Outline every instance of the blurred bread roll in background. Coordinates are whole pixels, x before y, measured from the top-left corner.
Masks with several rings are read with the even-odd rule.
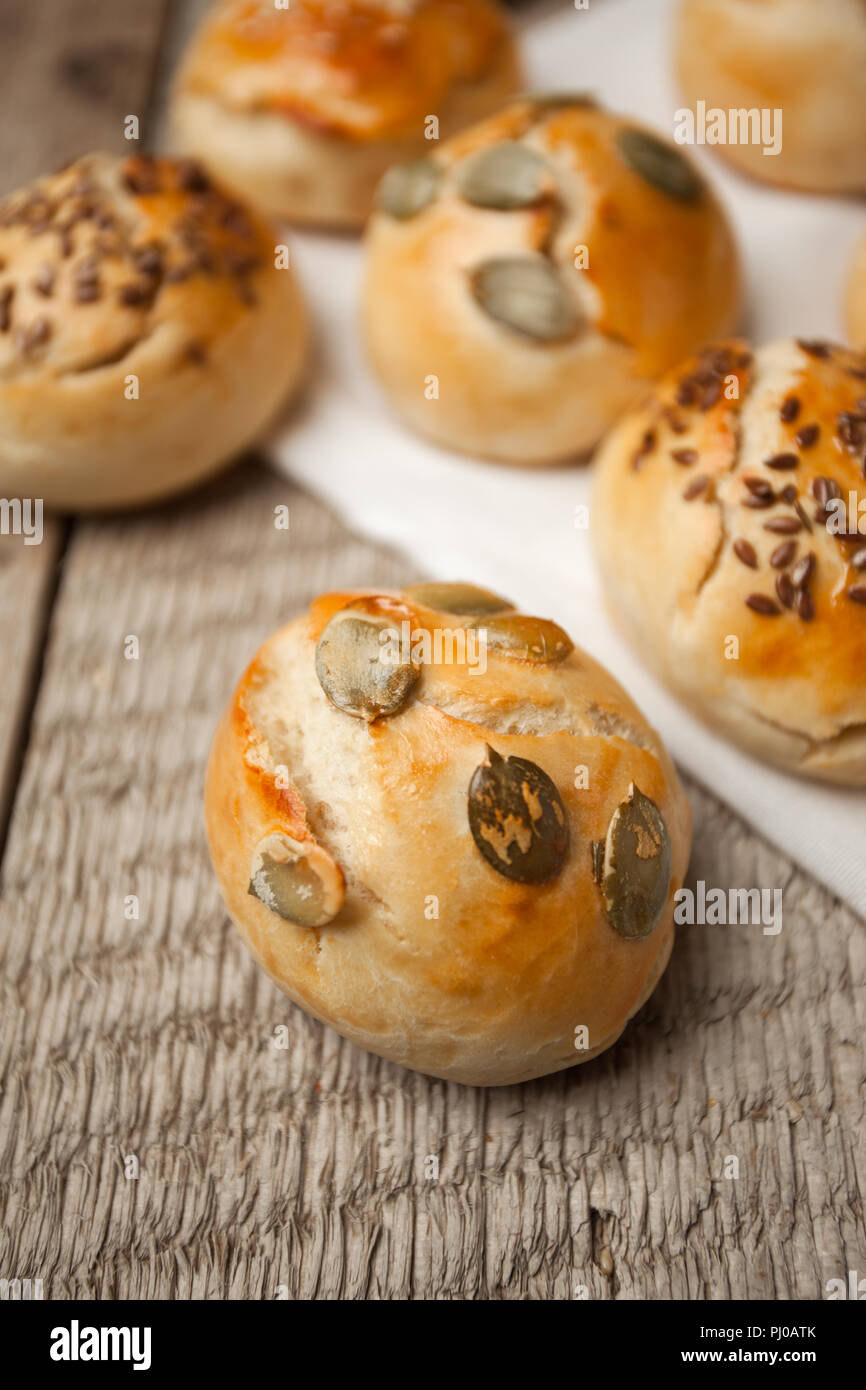
[[[687,156],[657,135],[578,96],[525,98],[432,151],[427,159],[392,168],[382,181],[367,234],[363,312],[365,337],[372,365],[396,409],[415,429],[447,447],[516,464],[544,464],[580,455],[592,447],[621,412],[647,391],[650,382],[703,342],[735,327],[740,305],[739,257],[724,211]]]
[[[276,234],[215,187],[197,163],[139,156],[122,159],[94,154],[3,199],[0,210],[0,494],[42,498],[48,507],[68,510],[133,506],[179,491],[211,473],[252,442],[297,386],[304,365],[308,334],[306,312],[290,269],[275,268]]]
[[[267,213],[295,222],[354,229],[367,218],[378,179],[391,163],[422,153],[435,129],[443,138],[490,113],[517,91],[520,69],[506,18],[494,0],[292,0],[289,8],[277,8],[272,0],[221,0],[194,38],[179,73],[173,100],[173,128],[177,146],[203,160],[221,179]]]
[[[866,236],[857,247],[848,278],[845,309],[846,325],[849,340],[856,347],[866,349]]]
[[[762,143],[753,139],[708,146],[744,172],[767,182],[818,192],[856,193],[866,191],[866,6],[862,0],[681,0],[676,29],[676,62],[682,95],[694,111],[699,101],[725,112],[782,112],[781,149],[777,154],[764,154]]]
[[[802,775],[866,787],[866,356],[819,341],[785,340],[751,353],[744,343],[725,343],[682,365],[661,384],[652,399],[617,426],[598,455],[591,526],[608,601],[622,629],[646,661],[695,712],[754,755]]]

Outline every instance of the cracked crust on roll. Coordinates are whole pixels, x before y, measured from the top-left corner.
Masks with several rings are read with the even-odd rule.
[[[672,764],[653,730],[610,674],[570,644],[527,659],[495,650],[488,634],[487,671],[476,674],[460,662],[425,661],[399,707],[368,722],[334,705],[317,673],[317,645],[341,614],[383,614],[397,626],[408,620],[414,633],[453,631],[474,620],[427,607],[414,592],[366,590],[326,594],[263,646],[242,679],[214,738],[204,798],[211,855],[229,912],[257,961],[290,998],[353,1042],[402,1065],[450,1080],[482,1086],[520,1082],[585,1061],[611,1044],[651,991],[667,964],[673,938],[673,904],[687,866],[691,836],[690,810]],[[481,770],[524,767],[527,760],[536,770],[526,802],[533,816],[557,806],[555,872],[518,877],[497,863],[497,838],[478,840],[470,823],[469,790]],[[615,814],[632,804],[636,786],[663,819],[670,848],[669,873],[649,921],[627,938],[608,915],[606,895],[619,891],[598,867]],[[298,854],[320,853],[340,907],[324,925],[304,926],[273,911],[273,898],[250,891],[252,870],[262,862],[259,847],[282,835]],[[638,830],[634,865],[653,860],[658,837],[652,825]],[[505,818],[499,827],[518,859],[528,844]],[[575,1028],[588,1029],[586,1050],[575,1049]],[[627,870],[608,853],[607,867],[617,874]]]
[[[866,781],[866,355],[821,342],[787,340],[751,353],[745,344],[733,341],[708,350],[667,377],[648,404],[622,422],[598,453],[592,530],[609,605],[627,637],[665,682],[701,716],[756,756],[805,776],[859,786]]]
[[[724,211],[687,156],[637,124],[578,97],[524,99],[434,150],[435,194],[412,216],[391,215],[386,179],[367,232],[363,310],[364,332],[370,360],[394,407],[416,431],[458,451],[520,465],[544,465],[585,455],[617,417],[645,394],[654,380],[705,341],[736,330],[740,301],[739,256]],[[478,296],[479,272],[505,259],[545,276],[562,312],[564,331],[544,337],[506,322]],[[507,208],[477,205],[466,191],[479,160],[499,150],[540,167],[537,195]],[[647,178],[624,153],[623,140],[650,144],[657,166],[671,167],[682,183]],[[436,378],[435,398],[424,388]]]
[[[138,156],[123,159],[93,154],[4,198],[0,211],[0,493],[42,498],[49,507],[70,510],[138,505],[185,488],[214,471],[254,440],[298,384],[306,355],[308,319],[291,271],[275,269],[275,233],[216,187],[196,163]]]
[[[221,0],[196,34],[180,71],[173,99],[172,118],[176,145],[201,160],[225,182],[266,213],[300,224],[357,228],[366,220],[378,180],[391,164],[429,150],[424,123],[435,114],[441,139],[490,114],[518,91],[521,73],[506,17],[492,0],[294,0],[288,9],[276,9],[272,0]]]

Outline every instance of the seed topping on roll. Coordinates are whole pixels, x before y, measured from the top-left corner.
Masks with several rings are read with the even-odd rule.
[[[0,204],[0,373],[8,376],[45,357],[50,347],[61,370],[82,371],[120,359],[147,331],[148,318],[161,294],[195,276],[227,280],[239,305],[251,308],[257,302],[251,278],[263,265],[261,234],[238,204],[217,190],[197,163],[138,155],[122,160],[92,154],[6,198]],[[94,358],[85,323],[79,330],[69,308],[85,313],[101,305],[106,322],[104,350]],[[195,361],[198,345],[191,337],[188,354]]]
[[[493,257],[469,268],[469,285],[476,302],[492,319],[528,339],[551,344],[575,337],[586,325],[585,317],[551,256],[553,233],[564,215],[563,194],[557,183],[557,171],[550,158],[524,140],[534,127],[559,109],[576,106],[596,107],[591,97],[524,97],[505,123],[510,133],[498,142],[462,157],[449,167],[434,158],[414,160],[391,168],[383,179],[376,198],[379,210],[402,222],[427,210],[442,189],[446,173],[459,198],[472,206],[490,211],[516,212],[538,207],[543,211],[537,256],[515,255]],[[681,202],[697,202],[705,187],[696,169],[671,145],[642,129],[626,126],[619,131],[614,142],[623,162],[655,190]]]
[[[801,555],[802,538],[819,525],[835,538],[845,553],[864,539],[856,525],[838,526],[839,502],[847,502],[841,483],[830,474],[814,473],[805,483],[778,484],[779,475],[800,476],[804,455],[826,458],[830,465],[846,455],[853,459],[862,477],[866,477],[866,399],[859,384],[866,376],[866,357],[822,340],[797,340],[797,347],[813,364],[809,371],[819,373],[824,365],[835,383],[840,373],[852,383],[840,399],[851,398],[844,408],[836,411],[832,429],[824,429],[817,419],[803,423],[803,393],[786,395],[778,408],[779,422],[790,431],[789,446],[767,455],[761,462],[767,475],[743,474],[739,505],[750,511],[773,511],[761,527],[772,536],[791,538],[775,546],[766,557],[767,566],[780,573],[769,577],[773,592],[757,591],[746,594],[744,603],[759,616],[773,618],[787,610],[802,622],[811,622],[817,609],[808,586],[815,576],[818,561],[814,551]],[[675,435],[689,427],[689,412],[703,413],[718,408],[739,419],[753,382],[753,355],[740,344],[725,344],[705,350],[677,379],[673,402],[659,399],[656,403],[657,426],[645,432],[632,460],[633,469],[643,468],[656,449],[659,434],[675,420]],[[681,495],[686,502],[716,500],[714,478],[702,473],[686,484]],[[752,541],[736,535],[732,542],[733,553],[747,567],[757,571],[763,564]],[[697,449],[676,447],[669,454],[681,466],[690,467],[700,459]],[[857,604],[866,601],[862,583],[856,580],[846,587],[847,597]],[[737,473],[736,461],[730,471]]]
[[[820,339],[787,339],[752,352],[741,342],[729,341],[706,349],[666,376],[644,406],[623,417],[596,457],[594,539],[611,607],[634,644],[666,682],[731,737],[770,760],[813,776],[866,786],[866,708],[863,683],[866,607],[866,355]]]
[[[517,612],[508,599],[476,584],[424,581],[400,590],[351,590],[325,594],[264,644],[244,674],[215,734],[206,780],[205,809],[209,845],[227,908],[258,962],[293,1001],[358,1045],[423,1072],[473,1084],[507,1084],[584,1062],[609,1047],[656,987],[671,952],[677,891],[684,879],[690,841],[690,811],[665,748],[619,685],[552,622]]]

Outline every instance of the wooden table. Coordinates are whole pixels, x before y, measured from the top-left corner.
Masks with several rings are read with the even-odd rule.
[[[674,1298],[820,1298],[829,1279],[866,1271],[863,1035],[866,940],[862,924],[703,789],[691,784],[697,831],[691,876],[715,886],[783,888],[784,931],[772,938],[755,928],[683,928],[664,982],[617,1046],[594,1063],[529,1085],[483,1092],[429,1080],[363,1054],[289,1005],[253,964],[227,920],[209,866],[201,815],[202,770],[214,724],[239,671],[261,640],[327,586],[401,583],[412,566],[353,535],[317,502],[249,460],[203,492],[130,518],[51,520],[41,548],[0,538],[0,841],[2,845],[0,1073],[0,1278],[42,1278],[46,1296],[213,1298],[337,1297],[538,1298]],[[122,116],[137,112],[152,143],[177,47],[202,6],[150,0],[3,0],[0,49],[8,60],[0,93],[0,177],[5,190],[89,146],[123,149]],[[290,504],[291,531],[274,530],[273,507]],[[124,637],[139,638],[140,660],[124,660]],[[289,1050],[272,1046],[278,1025],[289,1027]],[[428,1178],[427,1155],[439,1157],[439,1178]]]

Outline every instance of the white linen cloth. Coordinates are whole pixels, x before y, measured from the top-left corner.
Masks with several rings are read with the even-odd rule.
[[[538,470],[512,468],[453,455],[417,438],[395,419],[366,368],[357,326],[361,255],[356,239],[299,233],[292,238],[294,264],[303,281],[316,319],[319,359],[308,399],[271,442],[269,452],[276,466],[330,503],[352,528],[402,550],[430,577],[469,579],[506,594],[526,610],[559,620],[575,640],[614,672],[663,737],[678,762],[862,915],[866,915],[866,794],[803,781],[758,763],[709,731],[660,686],[614,632],[605,612],[592,559],[590,533],[575,526],[576,508],[589,500],[590,471],[584,467]],[[705,148],[695,152],[732,216],[745,262],[748,302],[745,331],[756,344],[789,335],[842,339],[843,284],[856,239],[866,232],[866,203],[778,191],[741,178]],[[634,114],[672,136],[678,100],[671,72],[670,29],[675,0],[592,0],[587,11],[561,0],[526,15],[520,29],[532,89],[591,91],[611,109]]]

